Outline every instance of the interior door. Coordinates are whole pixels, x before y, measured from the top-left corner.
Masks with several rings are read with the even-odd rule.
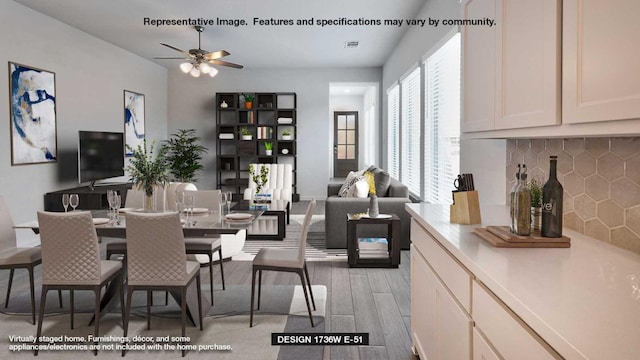
[[[334,177],[346,177],[350,171],[356,171],[358,168],[358,111],[341,111],[339,112],[334,112]]]

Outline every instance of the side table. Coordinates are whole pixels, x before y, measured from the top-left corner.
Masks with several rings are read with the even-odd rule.
[[[350,267],[397,267],[400,263],[400,218],[395,214],[389,214],[392,216],[383,218],[354,217],[354,214],[347,214],[347,239],[348,261]],[[387,229],[388,257],[380,258],[362,258],[359,256],[360,250],[358,245],[357,228],[358,225],[370,225],[377,224],[387,225]]]

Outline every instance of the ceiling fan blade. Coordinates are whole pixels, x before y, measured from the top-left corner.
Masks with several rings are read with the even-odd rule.
[[[155,57],[152,59],[173,59],[188,60],[192,60],[192,58],[186,57],[188,58],[182,57]]]
[[[182,50],[173,46],[163,43],[160,44],[163,45],[169,48],[184,54],[190,57],[191,58],[194,56],[192,55],[187,51]]]
[[[243,66],[238,64],[233,63],[220,60],[209,60],[206,62],[213,64],[222,66],[226,66],[234,68],[241,69],[243,68]]]
[[[212,60],[217,59],[230,55],[230,53],[225,50],[217,50],[219,51],[215,51],[204,54],[203,57],[208,60]]]

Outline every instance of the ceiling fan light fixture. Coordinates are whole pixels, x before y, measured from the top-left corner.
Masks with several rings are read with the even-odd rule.
[[[188,62],[185,62],[180,65],[180,68],[183,73],[188,73],[192,70],[193,66],[194,65]]]
[[[207,64],[205,63],[201,63],[203,64],[200,64],[199,68],[202,73],[207,74],[211,71],[211,67]]]
[[[210,67],[210,69],[209,76],[211,77],[215,77],[218,73],[219,72],[216,68],[212,67]]]
[[[194,68],[190,71],[190,75],[197,78],[198,76],[199,78],[201,71],[196,67],[192,67]]]

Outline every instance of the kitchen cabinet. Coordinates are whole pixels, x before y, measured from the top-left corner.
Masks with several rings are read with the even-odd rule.
[[[495,352],[484,338],[480,333],[477,328],[474,328],[473,333],[473,360],[500,360],[500,358]]]
[[[463,64],[463,131],[476,131],[556,125],[560,123],[560,19],[561,9],[559,0],[530,1],[514,0],[469,0],[463,6],[463,18],[468,19],[494,18],[496,23],[493,27],[483,26],[466,26],[462,28]]]
[[[562,122],[569,124],[640,118],[640,51],[638,47],[640,36],[640,23],[637,18],[640,13],[640,3],[636,0],[587,1],[573,0],[564,0],[563,25],[563,86]]]

